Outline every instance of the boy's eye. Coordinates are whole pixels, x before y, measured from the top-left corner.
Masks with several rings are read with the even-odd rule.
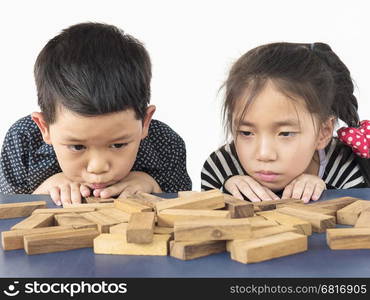
[[[279,135],[282,136],[286,137],[293,136],[294,136],[298,133],[294,132],[280,132]]]
[[[111,147],[115,149],[119,149],[122,148],[128,144],[126,143],[115,143],[117,144],[112,144]]]
[[[73,151],[80,151],[85,149],[86,147],[83,145],[68,145],[68,148]]]

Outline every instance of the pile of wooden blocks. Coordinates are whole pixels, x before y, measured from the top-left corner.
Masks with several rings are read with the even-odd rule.
[[[313,232],[327,232],[327,243],[331,249],[355,249],[370,248],[370,202],[350,197],[341,198],[304,205],[301,200],[291,199],[253,203],[240,200],[222,193],[218,189],[204,192],[180,191],[177,199],[165,199],[145,193],[138,193],[131,197],[115,199],[86,198],[86,203],[66,205],[62,208],[48,209],[43,201],[6,204],[0,204],[0,218],[28,217],[12,227],[10,231],[2,232],[2,243],[4,250],[24,249],[27,254],[36,254],[54,252],[89,247],[93,247],[95,254],[140,255],[167,255],[184,260],[188,260],[226,251],[229,251],[232,259],[242,263],[253,263],[307,251],[307,237]],[[355,228],[335,228],[337,224],[355,225]]]

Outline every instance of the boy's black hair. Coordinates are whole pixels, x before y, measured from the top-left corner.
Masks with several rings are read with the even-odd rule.
[[[150,99],[151,64],[149,55],[141,42],[114,26],[100,23],[81,23],[67,28],[47,43],[38,56],[35,64],[34,71],[38,97],[38,103],[47,123],[52,124],[56,119],[56,112],[59,105],[73,112],[87,116],[91,116],[116,112],[128,109],[134,109],[137,119],[143,119]]]

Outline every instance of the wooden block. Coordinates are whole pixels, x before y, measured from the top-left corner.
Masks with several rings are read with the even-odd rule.
[[[269,236],[279,234],[279,233],[290,232],[300,233],[300,231],[296,228],[292,226],[284,225],[278,225],[276,226],[269,227],[263,228],[252,228],[252,235],[250,238],[241,240],[231,240],[226,242],[227,251],[231,252],[231,247],[240,243],[242,243],[249,240],[252,240]]]
[[[24,247],[23,238],[25,235],[45,233],[63,231],[72,229],[72,226],[53,226],[49,227],[43,227],[31,229],[21,230],[16,230],[6,231],[2,232],[2,245],[4,250],[10,250],[23,249]]]
[[[24,202],[12,203],[0,204],[0,219],[5,219],[22,217],[26,217],[32,214],[32,212],[36,209],[42,208],[46,207],[46,202],[44,201],[33,201],[31,202]]]
[[[95,211],[93,212],[83,213],[80,215],[94,223],[98,225],[98,231],[101,233],[108,233],[111,226],[120,223],[120,222],[99,212],[100,211]]]
[[[148,206],[152,208],[153,209],[155,209],[155,205],[156,203],[161,201],[164,200],[164,199],[154,195],[147,193],[142,192],[138,192],[132,196],[128,197],[128,199],[132,199],[146,206]]]
[[[81,248],[92,247],[94,238],[98,236],[99,234],[97,230],[89,228],[90,229],[75,229],[68,231],[57,232],[26,235],[24,237],[24,248],[27,254],[31,255],[36,254],[56,252]]]
[[[273,220],[282,225],[292,226],[298,229],[301,234],[310,235],[312,234],[312,228],[311,224],[307,221],[292,216],[279,213],[275,210],[271,211],[257,212],[257,215],[263,216],[265,218],[271,220]]]
[[[178,193],[178,197],[183,198],[194,196],[196,194],[198,194],[202,192],[194,191],[179,191]]]
[[[366,209],[367,210],[362,211],[359,217],[356,222],[355,227],[358,228],[369,228],[370,226],[370,208]]]
[[[336,224],[335,221],[335,217],[318,213],[300,209],[295,207],[283,207],[276,210],[276,211],[280,213],[285,214],[292,216],[294,216],[307,221],[311,223],[312,229],[312,231],[317,232],[325,232],[327,228],[334,228]]]
[[[53,226],[54,224],[54,214],[36,214],[30,216],[22,221],[11,227],[11,230],[23,230],[42,227],[46,227]]]
[[[253,216],[255,217],[251,217],[247,218],[251,224],[252,230],[275,226],[280,225],[274,220],[270,220],[265,218],[261,216]]]
[[[188,242],[174,241],[170,241],[170,256],[183,260],[189,260],[206,256],[213,254],[224,252],[226,251],[226,241],[206,241],[196,242],[192,241]]]
[[[92,228],[97,229],[97,224],[96,224],[80,215],[81,214],[73,213],[69,213],[65,214],[58,214],[54,216],[56,224],[60,226],[73,226],[71,227],[75,229],[88,228]]]
[[[163,234],[158,235],[154,235],[152,243],[147,244],[143,244],[127,243],[125,235],[119,234],[102,234],[94,239],[94,254],[105,254],[128,255],[153,255],[166,256],[168,252],[168,241],[171,236]]]
[[[169,234],[173,236],[174,232],[174,229],[171,227],[163,227],[155,226],[154,229],[154,234]]]
[[[87,197],[83,199],[82,203],[89,203],[87,204],[96,203],[113,203],[115,199],[113,198],[108,198],[92,197]]]
[[[157,216],[157,221],[159,226],[168,227],[173,227],[175,221],[179,221],[196,220],[207,218],[223,219],[230,218],[230,212],[223,210],[201,210],[195,209],[197,210],[187,209],[166,209],[160,211]]]
[[[117,220],[120,223],[128,222],[131,215],[121,210],[114,208],[103,208],[105,209],[100,209],[99,212],[105,215]]]
[[[288,204],[278,205],[279,208],[287,206],[288,207],[296,207],[305,210],[323,214],[328,215],[334,216],[336,219],[336,211],[335,209],[331,209],[325,208],[318,206],[313,206],[308,204],[290,203]]]
[[[74,207],[72,208],[58,208],[52,209],[48,208],[44,209],[43,208],[34,210],[32,214],[32,215],[37,214],[46,214],[50,213],[55,215],[56,214],[75,213],[80,213],[91,212],[95,211],[95,208],[91,208],[87,207],[88,208],[82,207]]]
[[[303,203],[303,201],[298,199],[282,199],[280,200],[263,201],[257,202],[253,202],[251,203],[255,206],[253,207],[258,207],[261,211],[272,210],[276,209],[278,205],[286,204],[291,203]]]
[[[327,243],[330,248],[334,250],[339,249],[370,249],[370,228],[337,228],[333,229],[327,229]]]
[[[251,236],[251,227],[250,223],[246,217],[242,219],[207,219],[192,221],[176,221],[174,227],[174,235],[176,241],[197,241],[220,240],[227,240],[240,239],[247,238]]]
[[[142,204],[138,202],[134,199],[130,198],[119,198],[114,201],[114,204],[115,208],[123,211],[129,214],[139,212],[151,212],[153,209],[150,207]]]
[[[126,234],[128,223],[119,223],[119,224],[111,226],[109,229],[109,233],[116,234],[121,234],[125,236],[126,236]]]
[[[151,243],[153,240],[154,220],[154,216],[155,216],[154,212],[141,212],[139,213],[134,213],[132,214],[128,223],[126,234],[126,239],[128,243],[132,243],[145,244]]]
[[[343,208],[348,205],[360,199],[352,197],[340,197],[342,198],[337,198],[328,200],[318,201],[307,205],[311,206],[323,208],[332,209],[336,211]]]
[[[253,263],[260,262],[276,258],[290,255],[306,251],[307,249],[307,236],[291,232],[285,232],[278,234],[253,240],[247,241],[231,248],[231,257],[232,259],[242,263]]]
[[[102,203],[98,202],[100,203],[67,203],[62,206],[65,208],[93,208],[97,210],[107,208],[112,208],[114,207],[114,203],[113,202],[109,203]]]
[[[226,207],[230,212],[231,214],[231,218],[243,218],[252,217],[254,214],[254,207],[252,203],[247,201],[241,200],[231,196],[231,195],[224,194],[224,201],[226,205]]]
[[[354,202],[337,211],[337,220],[338,224],[351,225],[355,225],[359,216],[361,212],[369,208],[370,208],[370,201],[364,200],[358,200]]]
[[[166,209],[216,209],[225,207],[224,197],[222,193],[218,190],[212,190],[210,191],[198,193],[193,196],[184,198],[179,198],[164,200],[160,202],[156,203],[156,207],[157,211],[160,211]]]

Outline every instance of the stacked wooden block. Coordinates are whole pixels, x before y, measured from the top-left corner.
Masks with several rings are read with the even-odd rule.
[[[138,255],[168,255],[183,260],[188,260],[226,251],[230,252],[231,259],[243,263],[253,263],[307,251],[307,237],[313,232],[327,232],[327,242],[331,249],[347,249],[370,248],[370,202],[349,197],[341,198],[305,205],[299,200],[291,199],[253,203],[243,201],[222,193],[218,189],[205,192],[180,192],[177,199],[165,199],[145,193],[140,193],[128,198],[111,199],[87,198],[86,203],[66,205],[64,208],[48,209],[43,201],[0,205],[0,218],[29,217],[12,227],[10,231],[2,232],[2,242],[4,250],[25,249],[27,254],[46,253],[88,247],[93,247],[95,254]],[[355,225],[355,228],[334,228],[337,224]]]

